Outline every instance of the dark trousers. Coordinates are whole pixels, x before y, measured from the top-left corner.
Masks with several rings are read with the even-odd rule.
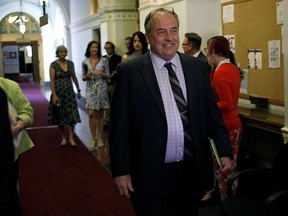
[[[143,201],[146,203],[141,203],[137,200],[136,196],[131,198],[132,204],[137,216],[183,216],[187,215],[192,216],[197,216],[200,202],[200,199],[198,187],[199,185],[195,169],[192,165],[182,161],[183,162],[169,163],[165,164],[165,168],[163,177],[158,189],[153,196],[149,197],[149,200]]]
[[[5,183],[3,182],[1,186],[0,201],[0,214],[1,216],[8,215],[18,216],[22,216],[21,206],[20,204],[18,190],[17,186],[18,178],[18,170],[19,164],[18,159],[12,166],[11,172]],[[1,188],[4,187],[6,188]]]

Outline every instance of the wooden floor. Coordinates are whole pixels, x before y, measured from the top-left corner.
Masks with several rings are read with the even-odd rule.
[[[78,123],[75,127],[75,133],[86,147],[89,149],[91,141],[91,136],[89,127],[89,123],[87,111],[85,107],[85,100],[81,99],[78,103],[79,107],[79,112],[81,119],[81,123]],[[105,146],[102,148],[98,149],[95,151],[91,151],[91,154],[97,158],[97,159],[109,173],[111,173],[110,168],[109,150],[108,141],[108,132],[109,128],[105,127],[103,135],[103,138]],[[220,216],[219,209],[219,203],[213,203],[215,204],[208,205],[204,207],[200,208],[200,212],[199,216]],[[50,100],[51,91],[49,86],[43,87],[41,87],[42,92],[45,97],[49,100]]]

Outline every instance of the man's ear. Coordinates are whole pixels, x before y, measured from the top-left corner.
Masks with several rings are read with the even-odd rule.
[[[149,35],[148,33],[145,33],[146,40],[148,44],[150,44]]]

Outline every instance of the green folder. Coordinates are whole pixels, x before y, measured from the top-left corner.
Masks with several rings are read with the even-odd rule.
[[[214,140],[209,137],[210,144],[213,152],[216,158],[218,164],[221,169],[222,167],[221,161],[216,147],[216,146],[214,142]]]

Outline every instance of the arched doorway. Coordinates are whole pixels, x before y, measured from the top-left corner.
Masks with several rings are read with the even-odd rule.
[[[2,42],[3,60],[3,66],[4,76],[6,76],[14,75],[12,76],[19,75],[22,73],[31,73],[31,77],[33,78],[33,81],[40,82],[39,61],[38,41],[32,41],[30,42],[23,43],[11,42]],[[29,48],[27,47],[31,47],[31,53],[29,53]]]
[[[38,42],[37,40],[30,41],[30,36],[33,35],[33,38],[41,38],[41,31],[38,22],[31,16],[21,11],[8,14],[1,20],[0,27],[0,32],[2,37],[6,36],[7,38],[5,42],[4,40],[1,44],[3,60],[3,75],[7,77],[7,76],[12,75],[19,75],[22,73],[30,73],[34,81],[40,81],[39,67]],[[21,29],[21,25],[25,27]]]

